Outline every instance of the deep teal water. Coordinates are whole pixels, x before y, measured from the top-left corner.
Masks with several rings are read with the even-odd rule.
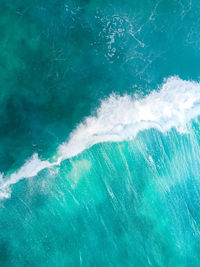
[[[103,136],[101,141],[83,151],[74,157],[63,157],[61,163],[50,168],[44,168],[32,177],[26,177],[39,167],[36,163],[33,167],[28,166],[26,174],[5,186],[6,182],[11,180],[12,173],[17,172],[36,152],[41,161],[48,160],[53,163],[59,156],[58,148],[64,142],[70,140],[71,134],[86,117],[96,115],[96,110],[113,92],[119,96],[137,94],[139,99],[148,95],[155,89],[159,91],[166,78],[177,75],[183,80],[199,82],[200,74],[200,3],[196,0],[165,0],[115,1],[111,2],[106,0],[43,1],[1,0],[0,5],[0,159],[0,171],[3,175],[0,179],[0,266],[196,266],[200,266],[200,133],[198,116],[194,115],[187,125],[187,133],[181,133],[177,127],[164,128],[171,115],[166,115],[160,124],[138,132],[137,136],[130,140],[126,138],[120,142],[107,142],[102,126],[96,136]],[[160,103],[156,116],[172,103],[179,104],[182,100],[179,94],[179,82],[166,96],[166,105],[162,97],[156,103]],[[104,119],[106,125],[114,124],[120,114],[125,121],[135,116],[131,109],[129,114],[120,108],[110,117],[112,109],[107,112],[108,122]],[[78,148],[91,134],[84,131],[82,141],[75,142],[73,149],[67,149],[68,155]],[[189,83],[187,98],[192,100]],[[114,132],[117,128],[118,124],[113,126]],[[177,107],[172,104],[172,111]],[[125,133],[130,130],[125,127]],[[144,109],[147,114],[151,111]],[[199,100],[198,93],[196,105]]]

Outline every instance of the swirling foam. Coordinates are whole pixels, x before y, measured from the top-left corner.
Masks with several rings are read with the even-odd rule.
[[[17,171],[12,174],[8,177],[0,177],[0,198],[6,198],[10,196],[10,185],[17,183],[20,179],[36,176],[42,170],[59,164],[63,160],[75,156],[84,150],[89,148],[95,144],[103,142],[116,142],[133,139],[138,132],[146,129],[155,128],[164,133],[174,127],[181,132],[186,131],[186,124],[192,119],[200,115],[200,84],[195,82],[185,81],[175,76],[165,80],[159,91],[152,91],[151,94],[141,99],[127,95],[122,96],[112,95],[107,99],[102,102],[95,116],[90,116],[73,131],[70,136],[68,141],[59,146],[58,151],[58,160],[52,163],[40,160],[36,154],[30,159]]]

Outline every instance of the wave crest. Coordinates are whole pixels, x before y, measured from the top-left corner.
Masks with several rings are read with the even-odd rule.
[[[200,84],[195,82],[185,81],[175,76],[167,79],[162,86],[159,91],[152,91],[151,94],[141,99],[137,99],[128,95],[123,96],[111,95],[107,100],[103,101],[95,116],[86,118],[85,122],[81,123],[71,134],[68,142],[62,144],[58,150],[61,157],[66,158],[72,157],[95,144],[100,142],[117,141],[129,140],[135,137],[139,131],[146,129],[155,128],[163,132],[170,130],[172,127],[176,127],[178,131],[183,132],[188,121],[196,117],[200,114]]]
[[[107,99],[103,101],[97,111],[96,116],[90,116],[71,133],[68,141],[60,145],[58,149],[58,160],[52,163],[47,160],[43,161],[39,159],[36,153],[17,171],[12,174],[8,177],[4,177],[0,174],[0,198],[8,198],[10,195],[10,185],[17,183],[20,179],[36,176],[42,170],[60,164],[61,161],[74,156],[89,148],[95,144],[103,142],[117,142],[132,139],[136,136],[138,132],[146,129],[155,128],[164,133],[174,127],[180,132],[186,131],[186,124],[192,119],[200,115],[200,83],[189,81],[185,81],[176,76],[165,80],[159,91],[153,91],[147,97],[140,99],[127,95],[122,96],[112,95]]]

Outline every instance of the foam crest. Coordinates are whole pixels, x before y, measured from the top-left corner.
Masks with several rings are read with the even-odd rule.
[[[27,160],[23,166],[17,171],[13,173],[9,176],[4,178],[2,174],[0,174],[0,199],[7,198],[11,197],[10,196],[11,191],[9,186],[18,182],[22,179],[24,178],[28,178],[36,176],[38,173],[44,169],[52,167],[55,165],[57,165],[60,163],[60,159],[58,159],[58,161],[51,163],[47,160],[43,161],[39,159],[38,154],[34,154],[31,158]]]
[[[17,171],[7,177],[0,176],[0,198],[10,197],[10,185],[17,183],[21,179],[35,176],[43,169],[52,167],[59,164],[63,160],[75,156],[84,150],[89,148],[95,144],[105,142],[117,142],[132,139],[136,136],[138,132],[146,129],[155,128],[163,132],[169,131],[172,127],[176,127],[178,131],[183,132],[186,130],[186,124],[192,119],[200,115],[200,84],[195,82],[185,81],[177,77],[172,77],[164,81],[159,91],[154,91],[149,95],[141,99],[132,96],[124,95],[125,96],[112,95],[107,99],[102,102],[95,116],[90,116],[73,131],[70,136],[68,141],[59,146],[58,151],[58,160],[52,163],[47,160],[43,161],[39,159],[36,153]]]
[[[63,144],[59,148],[59,153],[62,158],[69,158],[74,156],[97,143],[103,142],[128,140],[134,138],[140,130],[155,128],[163,132],[170,130],[174,126],[181,132],[185,131],[187,122],[193,118],[197,117],[200,113],[200,84],[195,82],[185,81],[177,77],[171,77],[165,81],[159,91],[154,91],[149,95],[142,99],[137,99],[134,97],[126,95],[123,96],[111,95],[107,100],[103,101],[95,116],[86,118],[85,122],[81,123],[77,128],[70,136],[69,141]]]

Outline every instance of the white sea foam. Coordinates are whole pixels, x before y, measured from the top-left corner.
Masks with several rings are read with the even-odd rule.
[[[174,127],[179,131],[183,133],[186,129],[186,124],[192,119],[200,115],[200,84],[195,82],[181,80],[179,77],[172,77],[165,80],[159,91],[154,91],[149,95],[141,99],[126,95],[122,96],[112,95],[106,100],[103,101],[95,116],[90,116],[73,131],[70,136],[68,141],[59,146],[58,151],[59,158],[56,162],[52,163],[40,160],[36,154],[30,159],[16,172],[7,177],[0,177],[0,198],[9,197],[9,185],[17,183],[20,179],[32,177],[42,170],[59,164],[63,160],[74,156],[89,148],[95,144],[103,142],[115,142],[132,139],[136,136],[138,132],[146,129],[155,128],[164,133]]]
[[[117,141],[121,141],[131,139],[135,137],[139,131],[146,129],[155,128],[163,132],[170,130],[174,126],[181,132],[185,131],[187,122],[193,118],[197,117],[200,113],[200,84],[195,82],[185,81],[177,77],[171,77],[165,81],[159,91],[154,91],[149,95],[142,99],[137,99],[131,96],[126,95],[121,97],[116,95],[111,95],[107,100],[103,101],[100,107],[97,111],[97,116],[89,117],[74,130],[71,134],[68,142],[62,144],[59,148],[59,153],[62,158],[68,158],[76,155],[95,144],[100,142]]]
[[[59,165],[60,163],[60,159],[59,159],[55,162],[51,163],[47,160],[43,161],[39,159],[38,154],[33,154],[33,156],[25,162],[25,164],[17,171],[13,173],[9,176],[4,178],[2,174],[0,174],[0,199],[7,198],[11,197],[10,196],[11,191],[10,189],[10,185],[14,184],[21,180],[21,179],[33,177],[37,175],[41,170],[52,167],[55,165]]]

